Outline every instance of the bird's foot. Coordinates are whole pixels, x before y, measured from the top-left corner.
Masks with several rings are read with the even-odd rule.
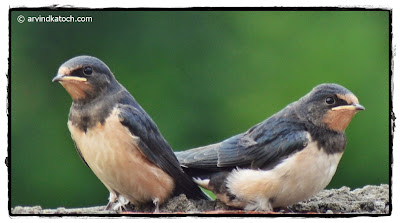
[[[109,199],[108,199],[109,201],[106,207],[105,206],[105,210],[110,210],[110,209],[116,202],[118,198],[118,195],[114,193],[110,192]]]
[[[248,211],[260,211],[269,212],[273,211],[272,205],[271,204],[268,199],[260,198],[262,199],[259,199],[248,201],[244,209]]]
[[[154,206],[155,204],[155,209],[154,213],[160,213],[159,208],[159,198],[154,198],[153,201]]]
[[[285,213],[293,213],[293,211],[288,207],[283,207],[279,208],[280,210],[281,213],[283,211]]]
[[[129,204],[129,200],[124,197],[120,195],[117,202],[115,202],[115,207],[114,205],[113,210],[120,212],[125,211],[123,210],[127,210],[127,205]]]

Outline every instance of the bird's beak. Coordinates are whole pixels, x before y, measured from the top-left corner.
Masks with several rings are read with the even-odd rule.
[[[335,107],[334,107],[330,110],[335,110],[333,111],[340,110],[354,110],[358,111],[361,110],[365,110],[364,106],[361,105],[357,103],[357,104],[346,105]]]
[[[87,80],[86,78],[73,76],[65,75],[59,73],[59,74],[56,75],[52,80],[52,82],[69,81],[73,81],[86,82]]]

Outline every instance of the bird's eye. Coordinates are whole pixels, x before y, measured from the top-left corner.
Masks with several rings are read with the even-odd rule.
[[[87,66],[83,68],[83,72],[86,76],[90,76],[91,75],[93,71],[91,67]]]
[[[327,97],[325,101],[327,104],[331,105],[335,103],[335,99],[332,97]]]

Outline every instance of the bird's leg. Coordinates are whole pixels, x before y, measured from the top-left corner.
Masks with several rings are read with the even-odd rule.
[[[245,207],[245,210],[250,211],[262,211],[269,212],[273,211],[272,205],[269,200],[269,199],[262,198],[260,199],[252,200],[248,201]]]
[[[118,201],[116,205],[113,209],[115,210],[119,210],[117,211],[122,212],[123,208],[125,210],[127,210],[127,207],[125,207],[129,204],[129,200],[124,197],[121,195],[118,196]]]
[[[280,209],[287,213],[293,213],[293,212],[290,208],[286,206],[287,207],[281,207]]]
[[[112,192],[110,192],[109,201],[105,209],[106,210],[110,210],[110,208],[114,205],[118,198],[118,195]]]
[[[159,198],[154,198],[153,200],[153,204],[156,206],[155,209],[154,213],[159,213]]]

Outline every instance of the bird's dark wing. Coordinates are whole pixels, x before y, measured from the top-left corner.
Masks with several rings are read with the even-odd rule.
[[[85,160],[81,152],[74,139],[72,137],[74,144],[74,145],[81,159],[86,165],[87,166],[90,168],[86,161]]]
[[[253,127],[246,132],[232,137],[219,143],[207,146],[176,153],[178,159],[182,166],[186,168],[191,168],[215,171],[226,169],[231,169],[237,167],[259,169],[270,169],[292,153],[302,150],[308,143],[308,135],[304,126],[290,118],[279,116],[272,116],[272,117]]]
[[[175,180],[175,191],[177,194],[184,193],[190,198],[197,199],[209,199],[192,180],[189,176],[184,173],[180,166],[178,161],[169,145],[164,138],[163,138],[156,125],[142,108],[132,99],[128,98],[124,98],[118,106],[120,113],[119,115],[121,123],[128,128],[133,135],[139,138],[138,142],[138,146],[141,151],[146,157],[150,161],[167,173]]]

